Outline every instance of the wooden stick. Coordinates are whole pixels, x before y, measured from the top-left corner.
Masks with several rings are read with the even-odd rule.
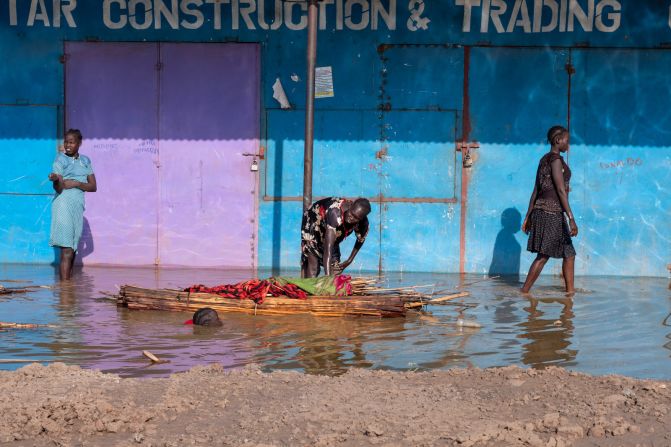
[[[421,307],[425,305],[435,304],[451,300],[457,298],[468,296],[471,294],[468,292],[461,292],[458,293],[441,297],[422,302],[410,303],[406,304],[406,308],[412,308]]]
[[[45,327],[54,327],[53,325],[35,324],[14,323],[12,322],[0,322],[0,329],[25,329]]]
[[[145,350],[141,352],[145,357],[149,358],[153,363],[163,363],[165,362],[159,359],[159,358],[149,351]]]
[[[0,295],[7,295],[17,293],[27,293],[29,290],[25,288],[10,288],[0,287]]]
[[[54,360],[49,360],[27,359],[0,359],[0,364],[21,363],[40,363],[51,362]]]
[[[470,286],[478,283],[487,281],[500,278],[500,275],[496,275],[498,276],[492,276],[482,279],[470,282],[471,283],[464,283],[466,284],[456,286],[457,289]]]

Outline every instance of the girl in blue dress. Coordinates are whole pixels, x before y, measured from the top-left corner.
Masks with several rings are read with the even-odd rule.
[[[60,248],[60,280],[70,280],[75,257],[75,252],[82,234],[84,205],[84,192],[94,192],[98,190],[90,159],[78,153],[82,142],[82,133],[76,129],[70,129],[65,133],[64,146],[64,153],[59,153],[53,164],[53,172],[49,174],[49,178],[52,182],[56,195],[52,204],[52,218],[49,245]]]

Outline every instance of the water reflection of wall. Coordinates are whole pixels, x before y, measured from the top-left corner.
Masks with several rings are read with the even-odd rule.
[[[522,362],[526,365],[538,368],[554,365],[567,367],[574,364],[578,350],[568,348],[572,345],[573,329],[573,301],[569,299],[554,299],[548,298],[540,299],[530,298],[528,306],[523,308],[527,313],[527,320],[517,325],[523,331],[518,337],[528,342],[523,345]],[[551,314],[546,314],[556,307],[550,305],[559,303],[562,307],[558,318],[553,318]]]
[[[250,336],[263,351],[260,359],[275,369],[297,369],[312,374],[339,375],[354,367],[368,368],[374,365],[368,358],[363,343],[369,331],[386,331],[391,324],[394,333],[402,332],[402,327],[390,321],[362,321],[358,319],[322,318],[306,315],[298,315],[279,319],[268,317],[250,320],[254,330]]]
[[[197,365],[216,363],[222,364],[226,367],[237,367],[248,363],[253,354],[249,346],[251,341],[240,335],[239,320],[235,315],[221,315],[225,326],[217,328],[206,328],[182,324],[192,316],[191,312],[135,311],[117,307],[114,300],[105,299],[98,291],[115,292],[119,285],[130,283],[146,287],[182,287],[199,281],[214,284],[225,279],[226,273],[215,270],[201,270],[167,269],[163,270],[108,267],[103,268],[85,267],[91,279],[87,294],[82,288],[77,296],[77,310],[76,319],[83,345],[81,356],[77,363],[87,367],[128,376],[163,375],[187,370]],[[152,366],[142,354],[143,349],[150,351],[169,363]],[[237,271],[234,275],[246,273]]]

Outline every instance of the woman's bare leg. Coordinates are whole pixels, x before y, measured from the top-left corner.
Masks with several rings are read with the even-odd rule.
[[[575,256],[563,259],[562,267],[562,271],[565,283],[566,290],[567,294],[575,294],[574,281],[574,274]]]
[[[302,268],[302,278],[315,278],[319,275],[320,271],[320,266],[319,259],[315,256],[309,253],[308,253],[306,257],[306,262],[303,263]]]
[[[74,249],[67,247],[61,247],[60,262],[60,280],[69,280],[71,277],[72,267],[74,260]]]
[[[536,258],[531,265],[526,279],[524,284],[521,290],[524,293],[528,293],[531,288],[539,276],[543,269],[549,258],[547,255],[538,254]]]

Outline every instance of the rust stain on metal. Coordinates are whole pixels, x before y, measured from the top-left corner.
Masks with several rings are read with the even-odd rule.
[[[468,186],[470,179],[470,168],[465,168],[462,163],[461,192],[460,223],[460,252],[459,269],[460,273],[464,273],[465,269],[466,245],[466,228],[468,195]],[[471,129],[470,114],[469,75],[470,71],[470,47],[464,47],[464,65],[463,88],[463,115],[462,142],[467,142],[470,138]]]
[[[473,149],[478,149],[480,146],[478,142],[474,142],[458,141],[456,144],[456,150],[459,152],[468,152]]]
[[[379,46],[378,44],[377,50],[378,54],[382,54],[387,50],[393,46],[389,44],[380,44]]]

